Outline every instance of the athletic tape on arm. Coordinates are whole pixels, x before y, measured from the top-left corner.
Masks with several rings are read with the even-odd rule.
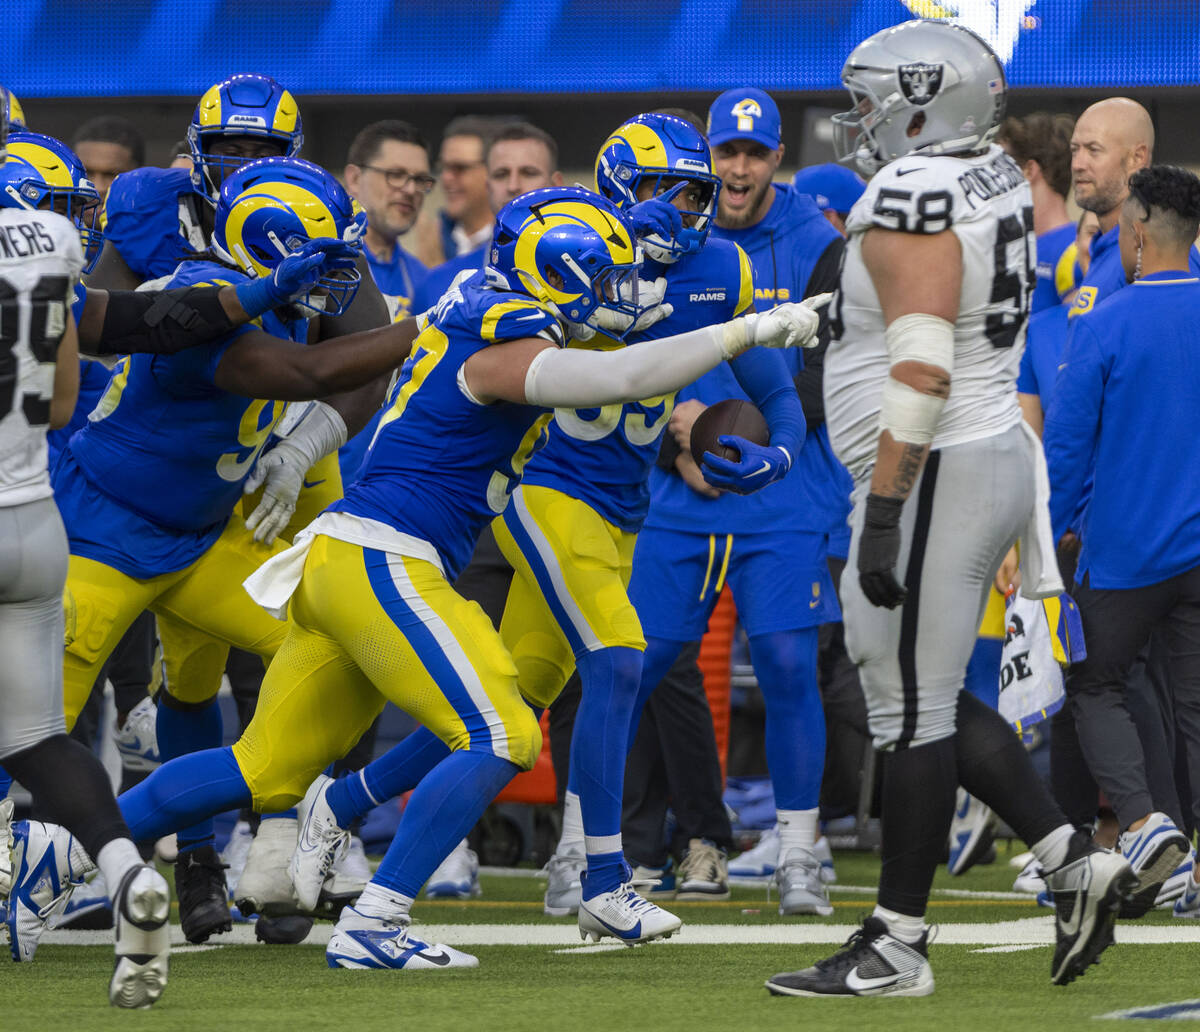
[[[939,317],[923,313],[913,313],[899,317],[888,326],[885,335],[890,362],[893,367],[902,362],[918,362],[938,367],[950,375],[953,371],[954,349],[954,325]],[[880,417],[881,429],[890,431],[894,439],[901,442],[924,445],[932,442],[945,398],[921,392],[889,375],[884,384]]]

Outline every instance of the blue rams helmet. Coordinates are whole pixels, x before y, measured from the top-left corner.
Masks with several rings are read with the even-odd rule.
[[[47,135],[23,131],[9,133],[7,140],[7,159],[0,166],[0,207],[52,210],[72,220],[78,229],[85,261],[84,272],[90,272],[99,256],[103,241],[99,220],[101,211],[100,197],[79,159],[67,145]]]
[[[656,235],[645,237],[642,242],[647,255],[660,262],[671,263],[685,255],[697,252],[703,246],[716,211],[720,180],[712,171],[708,141],[696,128],[682,118],[661,114],[643,114],[624,122],[604,143],[596,160],[595,175],[597,191],[622,209],[637,203],[639,188],[645,182],[652,183],[651,196],[656,196],[683,182],[689,210],[695,214],[684,214],[684,227],[669,240]]]
[[[254,137],[278,142],[282,156],[294,157],[299,153],[303,140],[302,123],[297,103],[291,93],[270,77],[254,74],[239,74],[213,85],[201,97],[194,111],[187,135],[193,165],[192,180],[195,189],[215,201],[224,178],[247,162],[245,157],[212,155],[207,151],[216,137]]]
[[[604,198],[581,187],[549,187],[528,192],[512,200],[498,213],[485,274],[491,285],[529,295],[552,309],[566,321],[594,326],[593,317],[602,308],[637,317],[642,310],[637,303],[637,280],[642,258],[631,221],[617,207]]]
[[[352,244],[360,241],[366,229],[366,215],[333,176],[314,164],[297,158],[275,157],[250,161],[224,180],[216,206],[212,250],[254,278],[269,276],[284,258],[314,238],[335,238]],[[348,307],[357,291],[361,277],[356,268],[327,273],[300,305],[310,311],[339,315]]]

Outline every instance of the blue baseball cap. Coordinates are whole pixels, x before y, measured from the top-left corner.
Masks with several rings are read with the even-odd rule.
[[[831,210],[843,215],[847,214],[866,189],[866,183],[860,176],[850,169],[836,163],[827,163],[807,167],[798,171],[793,178],[792,185],[795,192],[810,195],[820,210]]]
[[[708,115],[708,134],[710,145],[715,146],[737,139],[750,139],[772,149],[777,149],[781,142],[781,119],[777,105],[769,95],[760,89],[748,88],[726,90],[711,104]]]

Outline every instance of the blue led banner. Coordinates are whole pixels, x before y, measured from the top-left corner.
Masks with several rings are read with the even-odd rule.
[[[916,16],[955,17],[985,35],[1005,60],[1013,86],[1050,87],[1200,85],[1200,4],[1192,0],[661,0],[166,0],[19,0],[5,5],[0,81],[22,97],[198,95],[215,80],[242,70],[272,74],[297,94],[389,93],[428,94],[719,90],[738,84],[794,91],[838,89],[841,63],[855,43],[880,28]]]

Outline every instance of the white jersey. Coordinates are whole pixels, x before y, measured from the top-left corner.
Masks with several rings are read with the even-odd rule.
[[[0,208],[0,507],[22,504],[53,495],[47,469],[47,434],[57,352],[67,325],[73,293],[84,263],[77,228],[68,219],[51,212]]]
[[[1023,350],[1030,297],[1035,285],[1036,252],[1031,191],[1018,165],[996,145],[976,156],[905,157],[889,163],[874,177],[846,220],[848,238],[839,290],[830,309],[833,338],[825,360],[824,389],[827,424],[834,451],[858,481],[873,467],[879,435],[882,394],[890,363],[879,299],[861,253],[864,234],[873,227],[919,233],[954,232],[961,244],[963,268],[960,308],[954,332],[955,348],[950,392],[940,416],[932,445],[935,449],[999,434],[1022,419],[1014,388]]]

